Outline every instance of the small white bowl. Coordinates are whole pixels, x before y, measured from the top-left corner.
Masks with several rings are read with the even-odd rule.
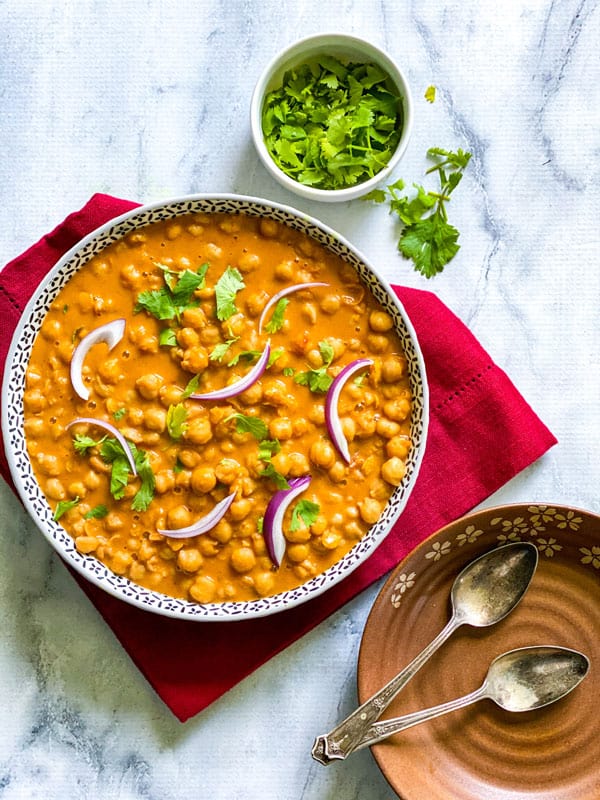
[[[305,198],[326,202],[337,202],[350,200],[363,196],[387,178],[397,165],[406,149],[412,129],[413,113],[411,94],[407,80],[398,65],[384,52],[374,45],[355,36],[330,33],[308,37],[298,41],[277,55],[267,66],[258,80],[252,97],[250,118],[253,139],[261,161],[273,177],[284,187]],[[402,100],[403,124],[401,136],[396,149],[388,164],[371,179],[346,188],[326,190],[302,184],[284,173],[274,162],[266,146],[262,126],[262,111],[266,94],[282,86],[284,73],[313,59],[322,53],[336,58],[343,62],[364,63],[375,63],[386,72]]]

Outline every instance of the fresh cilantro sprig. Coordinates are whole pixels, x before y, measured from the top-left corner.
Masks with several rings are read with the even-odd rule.
[[[205,263],[195,271],[187,269],[180,272],[176,272],[161,264],[156,265],[163,271],[165,284],[160,289],[141,292],[138,296],[133,312],[138,313],[143,310],[160,320],[179,320],[185,309],[197,305],[194,299],[195,291],[204,287],[206,273],[209,265]],[[173,342],[163,340],[160,344],[170,344]]]
[[[301,372],[294,376],[294,381],[299,384],[307,386],[314,393],[326,393],[334,379],[329,375],[327,371],[333,360],[334,356],[334,351],[331,345],[324,340],[319,343],[319,350],[323,363],[322,367]]]
[[[265,422],[258,417],[250,416],[239,413],[234,413],[226,418],[225,421],[235,420],[237,433],[250,433],[260,442],[265,439],[268,433],[268,428]]]
[[[53,516],[53,520],[57,521],[66,513],[73,508],[79,504],[80,499],[77,495],[73,500],[62,500],[58,502],[55,510]]]
[[[310,64],[304,64],[285,73],[281,87],[267,94],[262,113],[262,125],[266,146],[276,164],[287,174],[301,183],[323,189],[337,189],[355,185],[372,177],[388,163],[398,143],[404,123],[401,98],[390,90],[388,76],[380,67],[372,63],[344,63],[331,56],[322,56]]]
[[[416,193],[411,196],[401,194],[406,185],[400,179],[385,190],[375,190],[364,197],[377,202],[389,201],[391,212],[395,213],[404,225],[397,247],[405,257],[412,260],[416,271],[429,278],[441,272],[447,263],[452,260],[460,248],[458,243],[459,231],[449,223],[446,205],[453,191],[460,182],[472,154],[459,149],[455,152],[445,150],[441,148],[429,148],[427,155],[436,162],[427,170],[426,174],[437,172],[440,184],[439,191],[427,190],[422,185],[414,184]]]
[[[107,438],[101,443],[100,454],[104,462],[111,465],[110,491],[114,499],[119,500],[123,498],[130,474],[130,464],[120,443],[115,438]],[[153,499],[155,486],[155,478],[146,452],[136,447],[132,442],[128,442],[135,464],[138,477],[142,483],[132,500],[132,510],[137,511],[145,511]]]
[[[270,320],[266,323],[265,328],[266,332],[270,333],[274,333],[280,330],[284,323],[285,311],[290,301],[287,297],[283,297],[278,300]]]
[[[320,512],[320,508],[319,504],[309,500],[303,499],[296,504],[292,510],[292,514],[290,522],[290,530],[293,532],[304,527],[310,527],[317,519]]]
[[[228,266],[215,285],[215,296],[217,311],[217,318],[221,321],[227,320],[237,312],[237,308],[235,305],[235,299],[238,292],[246,286],[242,276],[238,269]]]
[[[187,431],[188,425],[187,421],[188,411],[183,403],[179,403],[170,405],[167,410],[166,423],[168,433],[171,439],[175,441],[179,441]]]

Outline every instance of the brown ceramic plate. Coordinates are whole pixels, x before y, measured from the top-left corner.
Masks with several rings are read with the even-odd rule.
[[[527,594],[510,616],[492,628],[478,629],[462,626],[419,672],[385,712],[384,717],[400,715],[456,698],[480,687],[492,658],[513,648],[539,644],[554,644],[578,649],[591,659],[591,670],[582,684],[557,704],[532,712],[511,715],[488,700],[407,730],[371,748],[374,756],[388,782],[403,800],[596,800],[600,797],[600,516],[567,507],[539,505],[510,505],[477,512],[452,523],[418,546],[393,572],[381,591],[367,621],[359,653],[358,691],[361,704],[412,659],[442,629],[450,615],[449,593],[455,577],[469,561],[498,545],[519,540],[534,542],[539,550],[539,564]]]

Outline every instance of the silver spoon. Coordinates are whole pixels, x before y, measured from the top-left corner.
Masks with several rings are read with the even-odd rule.
[[[500,621],[512,611],[526,592],[537,566],[538,556],[537,548],[531,543],[518,541],[489,551],[466,566],[456,578],[451,591],[452,614],[448,623],[429,645],[407,666],[380,690],[354,711],[329,733],[316,737],[312,751],[312,758],[327,766],[331,761],[345,758],[361,740],[365,732],[381,715],[398,693],[457,628],[465,624],[477,627],[487,627]]]
[[[555,646],[537,646],[513,650],[497,657],[491,664],[482,686],[470,694],[437,706],[400,717],[373,723],[352,752],[377,743],[410,727],[487,698],[492,700],[503,709],[513,712],[525,712],[544,707],[560,699],[573,690],[585,678],[591,664],[586,656],[577,651]]]

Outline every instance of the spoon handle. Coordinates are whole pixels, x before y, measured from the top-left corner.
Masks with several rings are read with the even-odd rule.
[[[480,700],[487,696],[485,684],[472,693],[436,706],[406,715],[377,722],[371,725],[365,732],[362,738],[354,747],[352,752],[356,751],[375,744],[387,738],[408,728],[467,706]]]
[[[312,750],[312,757],[326,766],[334,760],[341,760],[351,753],[357,744],[361,742],[365,733],[378,719],[399,692],[454,631],[462,623],[453,616],[441,632],[417,655],[415,659],[378,691],[329,732],[316,738]]]

